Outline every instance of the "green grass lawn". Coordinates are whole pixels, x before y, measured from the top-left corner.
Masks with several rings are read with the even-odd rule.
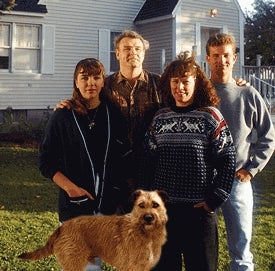
[[[37,149],[29,147],[25,148],[0,145],[0,271],[59,271],[60,269],[54,257],[49,257],[45,259],[33,262],[19,260],[17,257],[20,253],[36,248],[44,244],[51,232],[58,226],[57,205],[57,188],[51,181],[41,176],[37,166]],[[275,191],[274,187],[275,173],[275,156],[274,154],[266,169],[256,177],[253,182],[255,195],[254,222],[254,228],[252,244],[252,250],[254,254],[256,267],[256,271],[268,271],[275,270],[275,255],[274,251],[275,245]],[[228,270],[228,255],[226,247],[224,223],[221,214],[219,220],[220,250],[219,260],[220,264],[219,271]],[[105,270],[112,270],[106,267]]]

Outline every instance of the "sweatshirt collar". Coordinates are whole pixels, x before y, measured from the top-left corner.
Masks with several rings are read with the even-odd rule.
[[[185,107],[173,106],[171,109],[176,112],[179,113],[186,113],[191,111],[197,108],[196,107],[194,104],[190,105]]]

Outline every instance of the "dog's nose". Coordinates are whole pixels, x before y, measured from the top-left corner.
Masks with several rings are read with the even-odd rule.
[[[145,214],[143,218],[145,219],[143,220],[147,223],[151,223],[154,219],[154,216],[151,214]]]

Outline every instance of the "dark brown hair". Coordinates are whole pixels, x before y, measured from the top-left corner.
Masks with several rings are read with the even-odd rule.
[[[175,106],[175,101],[171,93],[170,82],[171,77],[185,77],[190,75],[195,77],[196,82],[195,83],[194,105],[197,108],[208,106],[217,106],[220,100],[213,85],[206,75],[200,67],[195,61],[195,58],[186,52],[185,52],[178,55],[177,59],[171,62],[165,69],[161,77],[160,86],[163,98],[164,105],[169,106]]]
[[[74,88],[72,97],[70,100],[71,108],[75,110],[81,114],[87,114],[88,107],[88,103],[86,99],[84,99],[76,85],[75,82],[79,73],[82,73],[88,75],[88,76],[93,75],[93,76],[98,75],[102,75],[104,80],[105,78],[105,70],[103,65],[99,60],[92,58],[87,58],[78,62],[75,68],[73,82],[73,86]]]

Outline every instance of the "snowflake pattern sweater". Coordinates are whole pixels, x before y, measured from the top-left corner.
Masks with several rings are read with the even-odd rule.
[[[235,149],[231,135],[227,125],[223,117],[218,109],[213,107],[207,107],[195,110],[192,106],[187,107],[163,108],[157,112],[145,137],[145,158],[150,159],[146,165],[154,163],[154,173],[150,185],[150,189],[162,189],[168,192],[171,201],[175,203],[196,203],[205,200],[209,207],[214,210],[220,206],[229,196],[234,178],[235,168]],[[143,186],[148,187],[148,179],[142,180]],[[147,176],[146,171],[142,176]]]

